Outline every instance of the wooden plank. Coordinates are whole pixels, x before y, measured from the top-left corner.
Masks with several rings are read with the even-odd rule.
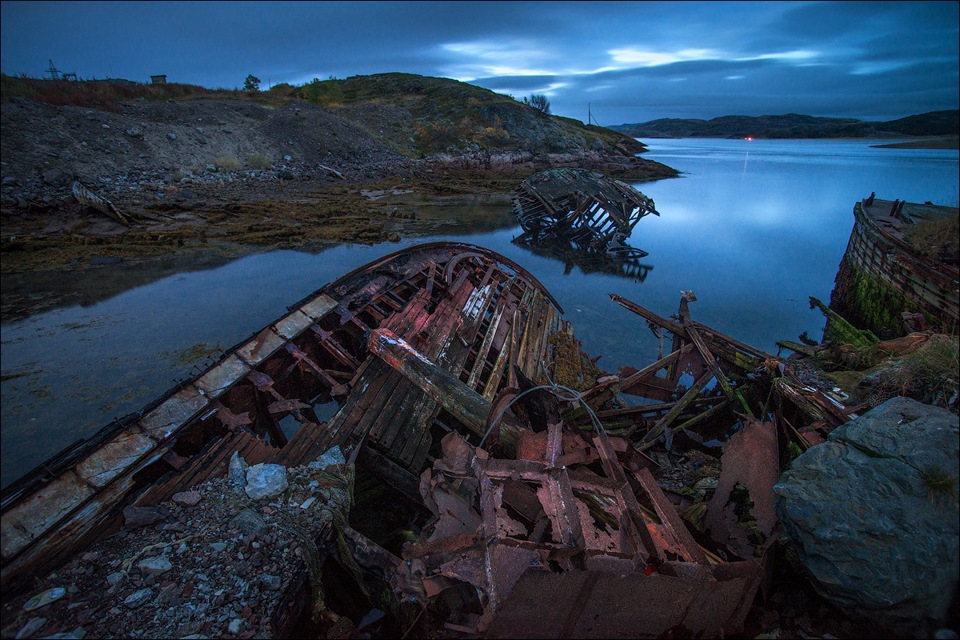
[[[436,400],[466,427],[474,433],[481,436],[485,435],[487,418],[491,408],[491,404],[448,371],[439,367],[394,334],[383,330],[377,330],[372,332],[367,344],[369,351],[382,358],[387,364],[407,377],[420,388]],[[501,443],[511,445],[518,432],[525,430],[521,425],[515,423],[508,417],[504,417],[501,426]]]

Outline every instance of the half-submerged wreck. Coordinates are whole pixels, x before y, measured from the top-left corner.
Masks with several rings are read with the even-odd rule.
[[[858,326],[871,330],[878,335],[895,334],[935,327],[947,333],[955,333],[960,325],[960,266],[956,249],[958,208],[878,199],[872,194],[854,205],[855,222],[846,251],[840,265],[830,306]]]
[[[412,538],[388,548],[342,520],[316,519],[298,533],[301,567],[260,620],[273,636],[290,637],[308,610],[316,625],[343,623],[347,615],[331,615],[318,574],[329,557],[348,568],[339,589],[352,579],[374,585],[364,592],[395,625],[383,634],[509,637],[661,637],[671,634],[720,637],[740,633],[762,579],[767,550],[775,539],[772,485],[789,443],[805,450],[853,415],[836,401],[797,379],[793,366],[690,319],[687,291],[676,322],[614,295],[614,302],[643,317],[656,333],[673,333],[672,351],[646,367],[598,377],[548,291],[520,266],[486,249],[458,243],[432,243],[392,253],[319,289],[195,378],[183,382],[143,410],[107,426],[87,441],[78,442],[8,487],[2,493],[2,551],[5,628],[32,624],[28,587],[130,523],[131,509],[166,504],[199,487],[211,501],[232,491],[204,488],[233,476],[234,460],[300,469],[340,448],[346,463],[388,488],[421,522]],[[723,446],[723,466],[710,503],[662,489],[652,474],[668,467],[671,448],[716,451],[705,444],[712,429],[737,430]],[[62,599],[44,614],[114,619],[126,608],[143,606],[147,591],[120,581],[98,600],[67,605],[66,589],[48,589]],[[238,519],[288,508],[303,514],[330,487],[302,478],[268,507],[246,490]],[[161,539],[113,562],[126,574],[141,555],[166,547],[188,548],[177,523],[157,524],[153,534]],[[180,577],[162,585],[167,598],[190,598],[197,584]],[[282,534],[260,531],[241,537],[260,554]],[[615,401],[621,392],[661,402],[633,407]],[[164,557],[143,560],[146,572],[165,562]],[[368,626],[360,614],[348,626]]]
[[[630,235],[640,220],[650,214],[659,215],[652,200],[624,182],[610,178],[599,173],[575,168],[554,168],[534,175],[522,182],[515,191],[513,198],[515,214],[524,231],[538,239],[561,238],[581,244],[589,243],[604,249],[609,241],[619,244]]]

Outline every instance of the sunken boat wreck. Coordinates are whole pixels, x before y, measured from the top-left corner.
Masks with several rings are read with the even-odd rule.
[[[720,637],[740,633],[770,566],[767,559],[776,537],[772,486],[789,448],[808,449],[856,414],[804,378],[803,369],[692,320],[686,291],[675,319],[665,318],[617,295],[612,301],[640,317],[673,347],[649,366],[604,375],[582,351],[556,299],[524,268],[487,249],[459,243],[431,243],[395,252],[323,286],[191,380],[186,380],[140,411],[69,447],[2,491],[3,635],[38,631],[114,636],[345,637],[361,631],[369,637]],[[682,460],[720,454],[710,440],[727,436],[714,490],[697,496],[661,474],[682,472]],[[409,528],[400,539],[376,534],[397,512]],[[640,396],[646,404],[625,404],[622,395]],[[62,587],[69,576],[83,587]],[[181,567],[203,561],[192,574]]]

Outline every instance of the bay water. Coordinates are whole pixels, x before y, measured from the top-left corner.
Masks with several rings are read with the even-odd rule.
[[[819,339],[825,319],[808,305],[810,295],[828,302],[836,272],[853,226],[853,204],[875,191],[877,198],[958,206],[958,151],[952,150],[882,149],[867,140],[754,140],[672,139],[648,141],[647,157],[681,170],[682,177],[634,185],[654,200],[661,215],[645,217],[626,242],[649,253],[630,274],[568,256],[557,258],[512,242],[522,233],[504,199],[421,203],[426,215],[454,219],[433,236],[371,246],[343,245],[306,251],[273,251],[198,265],[164,261],[161,267],[120,264],[66,274],[52,282],[49,276],[3,278],[3,295],[41,299],[55,288],[76,290],[81,304],[64,304],[0,325],[2,487],[77,439],[88,437],[113,419],[134,411],[286,312],[286,308],[337,277],[382,255],[429,240],[460,241],[489,248],[519,263],[539,279],[556,298],[588,354],[601,357],[597,366],[614,373],[621,366],[643,367],[657,357],[661,345],[644,320],[610,301],[609,293],[619,294],[665,317],[676,312],[682,290],[692,290],[699,299],[691,305],[692,318],[775,355],[777,340],[796,340],[802,332]]]

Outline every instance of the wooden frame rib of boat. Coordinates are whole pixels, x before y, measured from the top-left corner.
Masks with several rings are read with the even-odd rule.
[[[2,587],[5,591],[56,566],[72,553],[120,527],[125,506],[156,504],[225,470],[232,454],[238,450],[249,464],[269,462],[292,466],[309,462],[335,444],[350,453],[363,441],[364,452],[375,457],[379,467],[418,473],[433,456],[434,443],[452,428],[480,440],[485,424],[475,414],[513,380],[515,364],[528,378],[536,378],[553,331],[568,330],[559,305],[533,276],[506,258],[482,248],[458,243],[431,243],[393,253],[348,274],[308,296],[285,315],[233,349],[199,376],[181,383],[141,411],[109,424],[88,440],[75,443],[2,491]],[[387,352],[399,345],[442,374],[434,381],[454,388],[426,390],[421,381]]]
[[[524,231],[548,238],[561,237],[581,242],[592,240],[604,244],[618,235],[622,238],[629,237],[637,223],[648,214],[659,215],[652,200],[624,182],[607,177],[599,173],[573,168],[554,168],[534,175],[522,182],[516,189],[513,197],[515,214]]]

